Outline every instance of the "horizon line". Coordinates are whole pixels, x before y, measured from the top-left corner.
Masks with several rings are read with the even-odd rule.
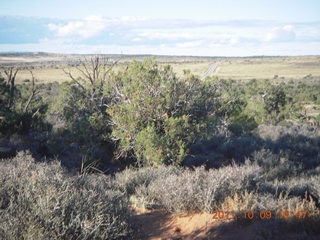
[[[320,55],[318,54],[310,55],[306,54],[298,55],[259,55],[233,56],[214,56],[194,55],[177,55],[157,54],[148,54],[150,53],[142,54],[134,54],[104,53],[68,53],[50,52],[46,52],[38,51],[40,52],[26,51],[0,51],[0,55],[7,54],[34,54],[61,55],[105,55],[126,56],[141,56],[162,57],[185,57],[206,58],[244,58],[265,57],[320,57]]]

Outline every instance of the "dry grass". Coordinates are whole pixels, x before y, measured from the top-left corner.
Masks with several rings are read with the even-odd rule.
[[[36,83],[44,83],[57,82],[61,83],[67,81],[71,80],[70,79],[63,71],[62,69],[58,68],[57,69],[53,68],[45,68],[43,69],[34,69],[33,71],[35,78],[39,81]],[[30,72],[26,70],[20,70],[17,76],[17,83],[22,83],[24,80],[32,78],[31,77]]]
[[[130,192],[136,196],[134,199],[138,205],[149,206],[155,205],[163,207],[171,212],[176,212],[187,211],[210,212],[220,206],[226,197],[239,193],[243,191],[253,189],[259,177],[260,169],[254,165],[250,165],[238,166],[234,165],[215,170],[208,171],[203,168],[197,168],[194,170],[180,169],[176,171],[172,168],[165,171],[166,167],[156,169],[149,173],[145,168],[135,171],[128,171],[125,173],[120,173],[117,178],[116,182],[122,186],[129,186]]]
[[[128,220],[129,214],[126,195],[123,193],[114,189],[111,179],[105,176],[100,175],[82,176],[70,176],[61,168],[58,162],[48,163],[36,163],[30,154],[20,153],[16,157],[10,160],[4,160],[0,161],[0,239],[5,239],[9,240],[22,239],[28,240],[37,239],[128,239],[129,233],[129,227]]]
[[[258,58],[238,59],[229,61],[225,61],[221,63],[218,67],[215,75],[221,78],[226,78],[239,79],[243,80],[256,78],[257,79],[273,79],[276,74],[278,79],[283,77],[287,79],[289,78],[297,79],[305,77],[310,74],[313,76],[320,76],[320,62],[319,57],[293,57],[291,58]]]
[[[57,82],[61,83],[66,81],[70,81],[70,78],[66,75],[61,66],[56,68],[41,68],[33,70],[35,78],[38,80],[38,83],[44,83]],[[193,74],[200,76],[204,74],[209,67],[211,63],[209,61],[204,63],[176,63],[170,64],[175,72],[176,72],[178,76],[182,76],[185,69],[190,69]],[[17,83],[21,83],[25,80],[31,78],[30,72],[26,70],[20,70],[17,76]],[[120,64],[113,68],[115,72],[125,69],[126,64]],[[70,69],[76,78],[77,77],[81,76],[81,73],[74,67]]]
[[[277,81],[282,78],[287,79],[301,79],[307,76],[320,77],[320,59],[317,55],[313,57],[293,57],[271,58],[230,58],[217,60],[201,59],[198,60],[186,58],[183,62],[183,58],[177,59],[174,57],[168,57],[159,61],[162,64],[166,64],[164,61],[171,65],[178,76],[183,76],[183,69],[189,69],[194,75],[202,76],[214,61],[218,61],[219,64],[214,75],[226,79],[230,78],[240,80],[255,79],[273,79],[277,75]],[[62,70],[61,63],[63,66],[66,58],[70,61],[76,62],[76,58],[71,56],[62,58],[61,56],[52,56],[41,59],[34,57],[2,57],[0,59],[0,67],[2,62],[5,63],[26,62],[24,63],[39,65],[39,61],[51,61],[48,67],[37,68],[33,70],[36,78],[39,80],[39,83],[58,82],[62,82],[70,80]],[[26,79],[30,79],[30,73],[24,70],[19,72],[17,79],[19,84]],[[122,59],[119,65],[115,67],[114,71],[118,71],[122,69],[131,61],[135,58]],[[70,69],[75,72],[75,76],[81,75],[73,69]],[[139,60],[142,60],[142,57],[135,57]]]
[[[130,228],[128,217],[129,213],[126,192],[145,206],[151,203],[158,207],[162,207],[170,211],[179,213],[192,212],[212,212],[212,210],[234,211],[238,213],[251,210],[270,210],[278,215],[271,220],[267,221],[257,228],[261,233],[274,236],[280,236],[278,232],[267,233],[270,227],[278,231],[295,232],[300,235],[306,231],[317,234],[320,213],[318,206],[318,177],[304,177],[300,179],[296,176],[281,182],[277,181],[273,183],[267,181],[260,167],[248,163],[242,166],[234,165],[208,170],[201,168],[191,170],[180,168],[163,166],[156,168],[129,169],[117,174],[115,178],[102,175],[71,176],[62,169],[58,162],[48,163],[35,163],[30,154],[20,153],[14,159],[0,161],[0,239],[128,239]],[[307,183],[309,188],[314,187],[313,194],[316,198],[304,197],[291,193],[293,188]],[[288,211],[290,216],[294,216],[299,212],[308,212],[308,219],[280,219],[279,211]],[[272,184],[282,193],[276,194],[263,190],[267,184]],[[241,221],[235,223],[249,225],[255,221]]]
[[[69,81],[71,80],[69,76],[63,71],[64,67],[57,67],[55,68],[37,68],[32,70],[36,79],[38,84],[41,83],[47,83],[56,82],[60,83],[64,82]],[[31,77],[31,73],[27,70],[21,70],[17,75],[17,83],[23,83],[24,80],[32,78]],[[73,74],[75,78],[84,76],[74,67],[65,67],[65,69],[69,70]],[[117,72],[121,70],[126,66],[123,64],[116,66],[113,70]]]
[[[245,191],[245,192],[239,194],[237,193],[236,192],[234,196],[228,196],[221,205],[221,210],[228,211],[232,211],[236,212],[253,210],[257,208],[257,205],[255,201],[255,193],[253,192],[249,192]]]
[[[210,62],[196,62],[192,63],[170,63],[171,67],[172,65],[173,70],[178,76],[182,76],[183,74],[183,70],[190,70],[192,74],[200,76],[200,77],[205,73],[212,63]]]

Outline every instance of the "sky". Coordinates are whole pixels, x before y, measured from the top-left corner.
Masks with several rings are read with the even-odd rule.
[[[320,0],[178,0],[89,0],[56,0],[52,1],[38,0],[0,0],[0,52],[31,52],[131,54],[185,55],[200,56],[238,56],[320,55]]]

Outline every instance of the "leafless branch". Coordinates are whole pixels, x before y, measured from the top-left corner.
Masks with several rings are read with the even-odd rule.
[[[29,71],[31,75],[31,90],[30,95],[24,107],[23,112],[24,113],[26,113],[30,104],[32,100],[36,94],[37,92],[35,84],[35,78],[33,73],[32,70],[29,70]]]
[[[5,74],[7,78],[7,83],[10,87],[10,96],[8,106],[10,109],[13,104],[14,100],[15,82],[16,76],[19,70],[19,68],[10,67],[5,70],[4,71]]]
[[[77,83],[80,88],[84,90],[85,89],[83,85],[74,77],[69,69],[68,70],[64,69],[63,68],[64,73],[69,76],[71,80],[72,80],[76,83]]]

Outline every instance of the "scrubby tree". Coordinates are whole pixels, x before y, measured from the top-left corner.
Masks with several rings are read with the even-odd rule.
[[[281,115],[281,111],[284,110],[285,106],[287,102],[286,97],[286,95],[282,87],[283,86],[272,86],[271,88],[267,90],[267,91],[263,97],[264,103],[264,108],[267,115],[267,116],[273,124],[277,124],[278,123],[282,120]]]
[[[166,163],[180,163],[186,155],[189,147],[196,139],[204,137],[209,130],[215,119],[216,101],[216,87],[208,82],[199,80],[198,78],[186,71],[184,77],[180,79],[177,77],[170,66],[160,66],[153,59],[148,59],[142,63],[138,62],[134,62],[128,66],[126,70],[113,75],[113,84],[110,91],[114,101],[108,112],[111,117],[113,124],[112,138],[118,143],[118,156],[134,155],[138,160],[151,165]]]
[[[3,132],[6,119],[6,116],[10,110],[9,110],[8,106],[9,100],[10,90],[8,86],[5,81],[5,79],[1,77],[1,74],[0,76],[0,135],[2,131]]]
[[[243,94],[240,90],[238,85],[235,81],[231,80],[220,80],[216,79],[214,84],[218,87],[219,97],[219,102],[216,114],[219,118],[219,134],[223,134],[228,137],[229,133],[228,129],[232,131],[236,128],[230,128],[231,125],[235,125],[239,118],[244,116],[241,115],[243,111],[247,104],[243,96]]]
[[[8,107],[11,108],[14,103],[15,91],[16,87],[15,86],[15,82],[16,76],[19,71],[19,68],[11,67],[9,67],[4,70],[4,74],[5,74],[7,79],[7,83],[9,87],[9,98]]]
[[[37,100],[36,98],[39,92],[35,84],[35,78],[32,71],[30,69],[31,79],[31,86],[20,85],[16,86],[15,80],[19,69],[11,67],[5,69],[4,72],[6,79],[0,77],[0,132],[5,133],[11,134],[17,132],[24,132],[29,130],[32,125],[37,125],[44,119],[40,119],[36,116],[42,108],[43,104],[39,98]]]
[[[52,111],[57,113],[66,123],[66,127],[71,134],[71,141],[83,144],[93,144],[96,142],[108,141],[110,132],[110,122],[107,110],[111,101],[109,96],[104,92],[105,86],[108,82],[109,72],[116,63],[105,57],[97,55],[88,59],[86,58],[80,59],[77,65],[72,69],[64,69],[65,74],[70,77],[71,81],[63,85],[59,96]]]
[[[8,85],[6,83],[4,78],[0,75],[0,114],[4,114],[4,113],[8,107],[10,90]]]

